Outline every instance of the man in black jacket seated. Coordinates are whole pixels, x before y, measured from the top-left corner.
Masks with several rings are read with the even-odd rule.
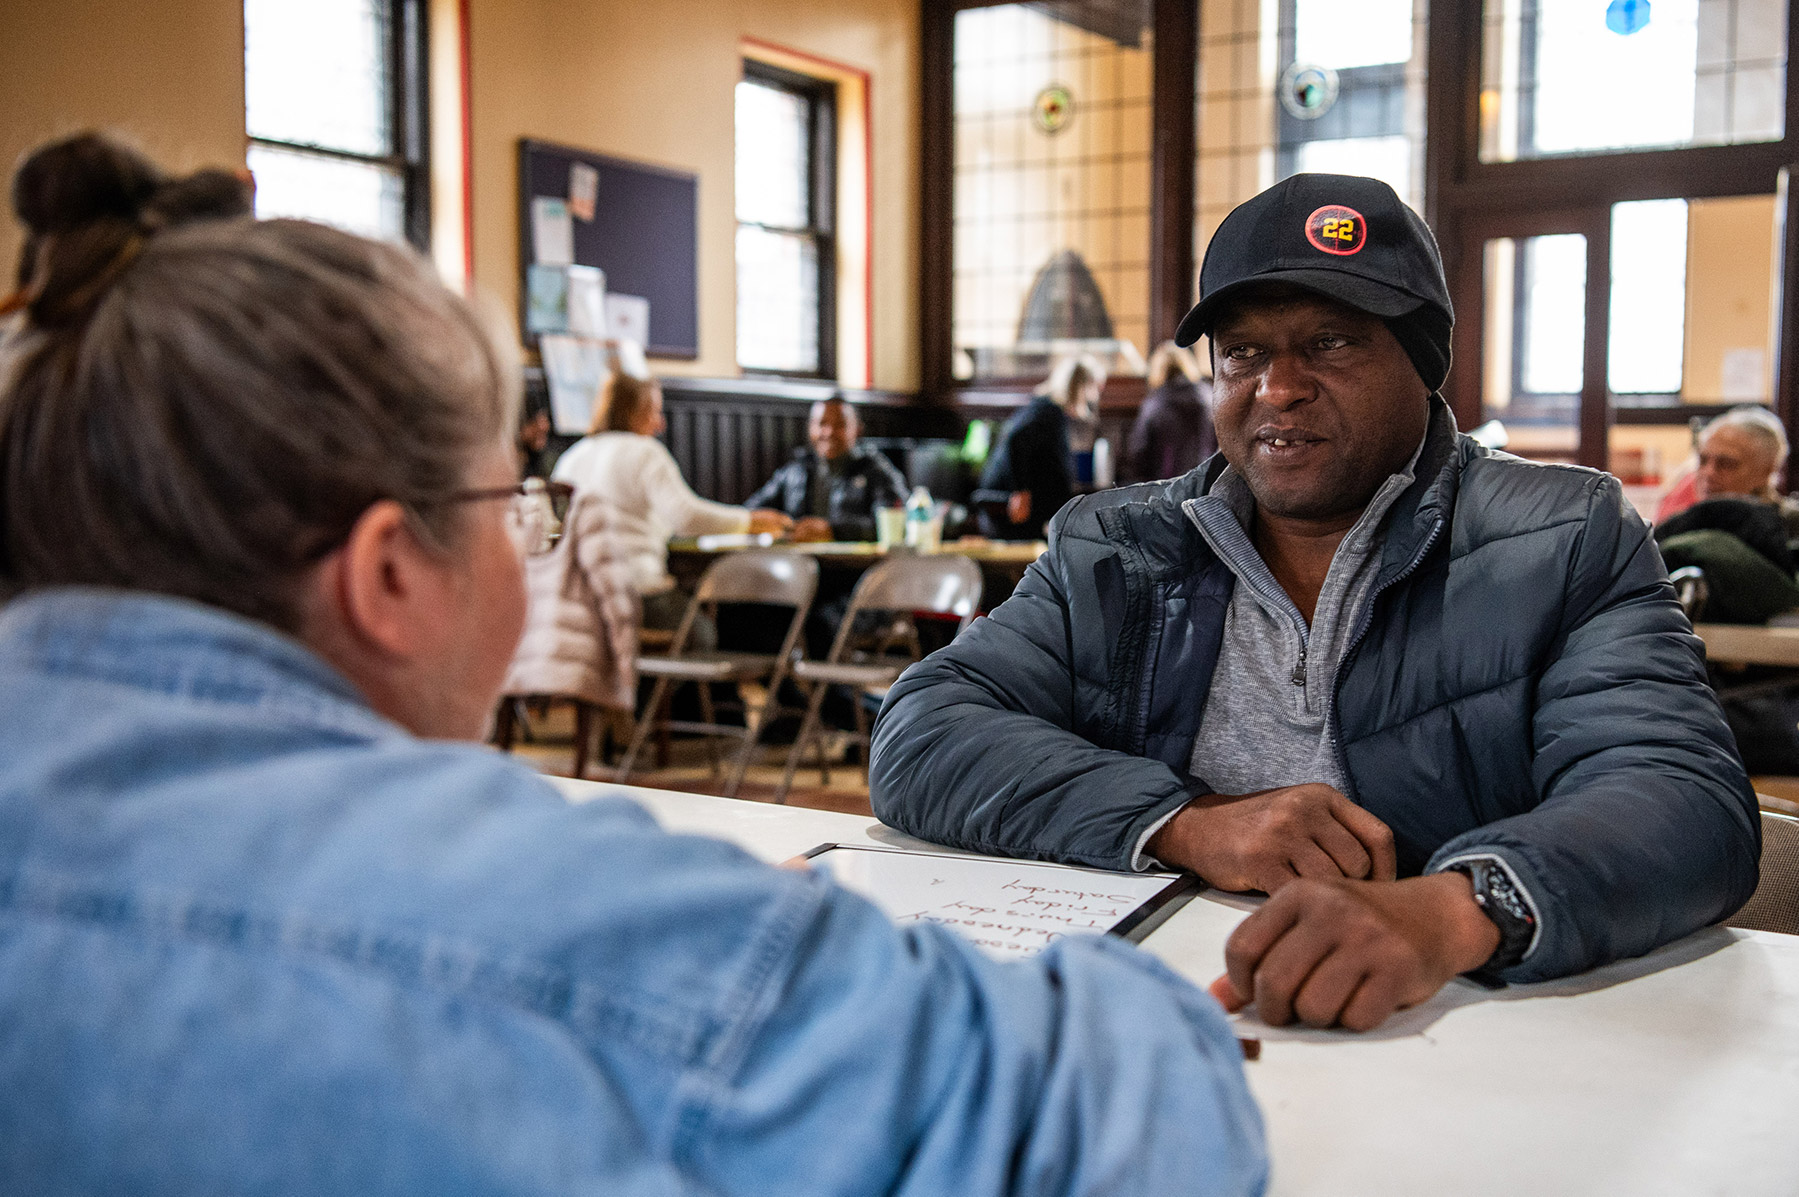
[[[808,425],[809,448],[802,448],[744,503],[746,507],[778,509],[795,520],[794,539],[804,541],[871,541],[876,538],[874,512],[878,507],[904,505],[907,493],[904,477],[881,453],[857,445],[861,425],[853,407],[839,396],[813,404]]]
[[[1253,1003],[1265,1021],[1370,1028],[1464,972],[1518,982],[1558,977],[1646,951],[1729,916],[1755,889],[1760,848],[1756,802],[1652,540],[1610,475],[1491,453],[1460,434],[1437,389],[1447,374],[1452,313],[1433,237],[1384,183],[1342,176],[1297,175],[1241,206],[1217,230],[1202,268],[1201,299],[1176,339],[1211,335],[1221,453],[1185,477],[1077,499],[1051,524],[1050,545],[1011,599],[893,687],[875,731],[870,798],[884,822],[956,847],[1116,868],[1187,867],[1218,887],[1273,895],[1232,934],[1217,992],[1229,1004]]]

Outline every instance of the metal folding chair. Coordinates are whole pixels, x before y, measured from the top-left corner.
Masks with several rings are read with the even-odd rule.
[[[1760,812],[1763,837],[1760,881],[1755,892],[1746,904],[1726,921],[1727,926],[1799,935],[1799,818],[1765,809]]]
[[[723,794],[734,797],[764,728],[776,711],[779,686],[789,672],[817,588],[818,566],[812,557],[783,551],[758,550],[735,553],[717,560],[702,574],[667,655],[639,655],[636,664],[640,675],[656,681],[641,713],[630,746],[615,775],[618,782],[626,782],[653,727],[706,735],[717,767],[717,738],[742,738]],[[689,652],[688,644],[699,610],[727,603],[753,603],[792,607],[793,614],[779,653],[773,655],[725,651]],[[744,727],[718,724],[710,684],[758,682],[766,686],[768,699],[754,711],[746,709]],[[676,721],[667,717],[666,704],[680,685],[692,682],[698,687],[702,721]]]
[[[869,741],[868,717],[863,704],[864,695],[881,695],[917,657],[915,635],[910,638],[915,650],[905,658],[857,653],[853,646],[858,616],[864,612],[932,613],[959,616],[958,635],[972,620],[980,601],[982,578],[979,567],[968,558],[952,555],[890,557],[863,574],[854,590],[828,656],[824,661],[800,660],[793,669],[796,682],[809,692],[806,714],[788,757],[785,772],[775,800],[784,803],[806,747],[818,743],[821,784],[828,782],[828,765],[823,756],[820,710],[830,685],[849,686],[854,692],[855,741],[862,745],[865,757]]]

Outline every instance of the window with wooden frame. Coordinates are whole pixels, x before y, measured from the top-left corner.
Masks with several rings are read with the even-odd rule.
[[[1581,7],[1531,0],[1432,0],[1427,213],[1441,243],[1456,309],[1455,364],[1445,391],[1464,428],[1494,417],[1505,422],[1513,451],[1610,469],[1651,496],[1689,451],[1691,419],[1710,418],[1736,402],[1770,405],[1793,427],[1793,322],[1775,314],[1793,309],[1796,275],[1785,169],[1799,158],[1799,96],[1787,71],[1794,35],[1780,0],[1621,0]]]
[[[835,377],[836,254],[834,208],[837,190],[835,84],[753,60],[745,60],[735,96],[737,360],[743,370],[799,376]]]
[[[426,96],[426,19],[423,0],[317,0],[303,5],[284,0],[244,0],[247,161],[256,179],[256,215],[313,219],[362,234],[429,248],[430,214]]]

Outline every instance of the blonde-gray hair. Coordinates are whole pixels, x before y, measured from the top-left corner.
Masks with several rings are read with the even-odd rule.
[[[1039,387],[1037,393],[1046,396],[1059,407],[1067,409],[1084,387],[1090,383],[1103,389],[1107,375],[1102,365],[1090,355],[1080,354],[1063,358],[1055,364],[1048,379]]]

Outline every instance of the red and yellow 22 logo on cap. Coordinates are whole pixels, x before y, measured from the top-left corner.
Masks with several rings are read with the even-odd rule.
[[[1314,247],[1326,253],[1342,256],[1357,253],[1366,242],[1367,226],[1365,218],[1356,210],[1340,205],[1326,205],[1315,210],[1307,219],[1305,226],[1305,236]]]

